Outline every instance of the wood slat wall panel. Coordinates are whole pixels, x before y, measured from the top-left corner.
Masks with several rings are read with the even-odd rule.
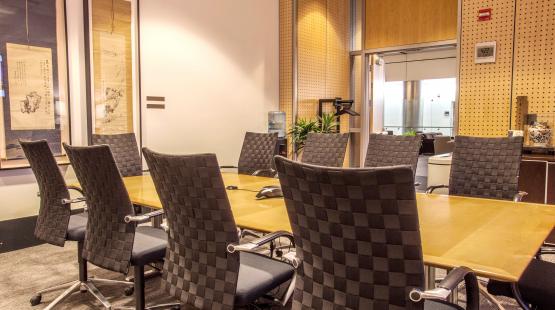
[[[460,135],[484,136],[505,136],[509,127],[511,92],[514,10],[515,0],[464,0],[462,8],[462,24],[460,46],[461,53],[460,60],[459,132]],[[476,42],[497,41],[497,58],[495,64],[474,64],[474,55]],[[491,7],[493,11],[493,19],[485,22],[477,22],[478,9]]]
[[[517,1],[514,64],[513,95],[513,109],[511,127],[517,129],[521,121],[517,109],[517,96],[528,96],[528,113],[537,114],[540,121],[548,121],[549,126],[553,128],[555,124],[555,49],[555,0],[520,0]]]
[[[292,34],[293,26],[293,4],[291,0],[279,1],[279,105],[280,111],[286,112],[286,132],[290,132],[289,131],[293,122],[293,69],[293,38]],[[288,150],[292,150],[290,138],[289,140]]]
[[[298,50],[298,75],[298,118],[316,119],[318,110],[318,99],[338,97],[349,98],[350,69],[349,58],[350,28],[350,0],[298,0],[297,34]],[[293,8],[292,1],[280,1],[280,110],[285,111],[287,115],[287,129],[291,127],[293,121],[292,100],[292,22],[291,18]],[[341,116],[341,126],[343,133],[349,130],[349,116]]]
[[[366,0],[366,27],[365,48],[379,48],[456,39],[457,33],[457,16],[458,0]]]

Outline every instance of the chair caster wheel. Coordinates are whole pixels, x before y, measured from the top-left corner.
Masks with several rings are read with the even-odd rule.
[[[41,303],[42,296],[40,295],[37,295],[33,296],[30,300],[30,302],[31,306],[35,306]]]
[[[134,294],[134,288],[132,285],[131,287],[125,288],[124,293],[126,296],[130,296]]]

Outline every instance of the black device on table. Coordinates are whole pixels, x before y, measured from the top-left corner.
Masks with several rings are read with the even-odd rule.
[[[283,197],[283,194],[280,186],[272,185],[270,186],[265,186],[256,194],[256,198],[259,199],[265,199],[270,198]]]

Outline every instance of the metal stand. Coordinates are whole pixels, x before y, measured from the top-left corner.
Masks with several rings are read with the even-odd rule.
[[[93,278],[88,278],[87,273],[87,261],[81,257],[83,242],[78,242],[78,252],[79,274],[79,280],[66,283],[42,290],[37,292],[36,295],[31,298],[31,305],[35,306],[39,304],[42,298],[42,294],[68,287],[65,291],[53,300],[49,305],[44,308],[44,310],[51,310],[73,293],[78,291],[91,293],[106,309],[111,309],[111,305],[105,297],[100,292],[95,285],[94,282],[112,284],[120,284],[128,286],[133,285],[133,283],[122,281]]]

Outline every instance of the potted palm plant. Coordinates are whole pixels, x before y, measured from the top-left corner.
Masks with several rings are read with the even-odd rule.
[[[301,153],[308,135],[308,133],[314,132],[315,133],[332,133],[337,132],[339,124],[337,121],[337,117],[332,113],[323,113],[321,117],[319,117],[315,120],[302,118],[297,120],[297,121],[287,134],[291,137],[291,140],[295,147],[295,155],[299,156]]]

